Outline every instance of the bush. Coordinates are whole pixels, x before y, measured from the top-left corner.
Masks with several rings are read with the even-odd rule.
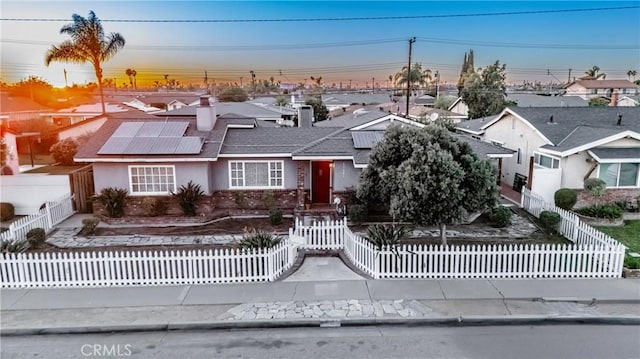
[[[577,194],[574,190],[567,188],[562,188],[555,192],[554,197],[554,202],[556,206],[563,209],[568,211],[571,210],[577,201]]]
[[[263,191],[261,195],[261,200],[264,207],[264,208],[268,208],[270,209],[276,205],[275,196],[274,192],[270,190],[266,190],[268,191]]]
[[[252,229],[245,234],[238,244],[239,247],[243,249],[265,249],[274,247],[282,241],[282,238],[276,235],[265,232],[258,230]]]
[[[74,163],[73,157],[74,157],[78,150],[78,144],[72,138],[67,138],[56,143],[50,148],[50,152],[55,161],[63,165],[73,165]]]
[[[271,207],[269,211],[269,219],[271,224],[274,225],[278,225],[282,223],[283,219],[283,210],[279,207]]]
[[[186,186],[182,185],[179,189],[177,193],[171,193],[173,197],[175,197],[185,216],[195,216],[197,208],[197,202],[204,196],[204,192],[201,190],[201,186],[199,184],[195,184],[190,180]]]
[[[552,233],[557,230],[559,224],[561,220],[561,216],[557,213],[549,211],[541,211],[539,219],[543,227],[548,233]]]
[[[244,193],[245,192],[238,191],[233,193],[233,198],[234,202],[239,209],[246,209],[248,206],[248,202]]]
[[[606,183],[602,180],[598,178],[590,178],[584,181],[584,189],[592,196],[596,198],[602,197],[606,191]]]
[[[120,218],[124,213],[124,202],[129,192],[126,189],[109,187],[101,190],[100,194],[96,198],[104,205],[107,212],[107,216],[113,218]]]
[[[40,246],[45,242],[46,238],[46,233],[44,229],[42,228],[34,228],[27,232],[26,236],[27,240],[31,247],[36,248]]]
[[[16,241],[4,241],[0,242],[0,253],[19,253],[24,252],[28,248],[27,243],[27,242],[23,240],[20,240]]]
[[[15,209],[12,203],[1,202],[3,203],[0,203],[0,221],[7,221],[13,219],[15,216]]]
[[[366,233],[365,238],[380,250],[384,247],[389,246],[395,247],[403,240],[407,239],[409,237],[410,231],[406,226],[394,224],[390,225],[377,224],[368,226]]]
[[[348,219],[353,222],[358,223],[365,222],[368,216],[368,210],[366,205],[360,204],[353,204],[348,207]]]
[[[86,218],[82,220],[83,228],[82,226],[81,234],[86,236],[87,235],[93,235],[95,232],[95,230],[100,222],[100,219],[96,218],[97,217],[93,217],[91,218]]]
[[[612,220],[622,218],[623,212],[621,208],[616,205],[595,205],[581,208],[575,210],[576,213],[589,217],[610,219]]]
[[[625,267],[629,269],[640,269],[640,258],[634,257],[626,256],[624,260],[624,267]]]
[[[506,207],[502,206],[497,206],[499,207],[494,208],[491,215],[491,219],[494,225],[499,228],[503,228],[511,224],[511,219],[512,213],[510,209]]]
[[[166,212],[166,207],[167,209],[166,203],[163,198],[155,197],[146,197],[142,200],[141,204],[146,216],[152,217],[164,215]]]

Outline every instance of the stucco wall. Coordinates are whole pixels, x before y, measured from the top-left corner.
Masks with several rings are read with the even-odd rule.
[[[360,169],[354,168],[353,161],[349,160],[340,160],[338,161],[334,161],[333,178],[333,191],[345,191],[347,188],[352,187],[357,188],[358,183],[360,174],[362,170]]]
[[[0,197],[2,202],[12,203],[15,208],[15,214],[20,215],[27,215],[37,213],[41,205],[48,201],[55,201],[66,195],[70,194],[69,176],[65,175],[29,174],[19,174],[21,175],[5,176],[1,176]]]
[[[504,147],[514,150],[521,149],[521,163],[517,164],[517,152],[512,158],[503,158],[502,176],[501,180],[509,184],[513,183],[515,173],[519,173],[528,177],[529,159],[533,156],[533,152],[546,143],[533,129],[515,116],[509,114],[504,116],[501,120],[486,129],[482,139],[486,141],[495,140],[500,141],[504,143]]]
[[[60,131],[58,135],[58,139],[61,140],[68,138],[76,138],[80,136],[92,133],[96,131],[106,122],[107,118],[103,118],[92,121],[85,124],[74,127],[64,130]]]
[[[152,163],[94,163],[93,167],[94,175],[94,184],[95,192],[99,193],[103,188],[110,187],[124,188],[130,191],[128,166],[133,165],[152,165]],[[207,194],[212,193],[208,178],[208,171],[209,167],[207,162],[196,162],[192,163],[163,163],[158,165],[175,165],[176,188],[186,184],[191,180],[195,183],[200,185],[203,191]]]

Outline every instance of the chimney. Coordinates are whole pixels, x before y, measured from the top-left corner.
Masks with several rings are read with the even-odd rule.
[[[617,126],[621,126],[622,122],[623,115],[619,113],[618,112]]]
[[[313,107],[308,105],[303,105],[298,108],[298,127],[307,128],[311,128],[313,123]]]
[[[616,91],[614,91],[611,96],[611,99],[609,105],[610,106],[614,107],[617,106],[618,98],[618,92]]]
[[[554,123],[554,119],[552,114],[549,119],[549,122],[548,123],[552,124]]]
[[[196,111],[197,131],[211,131],[214,127],[217,119],[216,114],[216,110],[214,105],[210,105],[209,100],[209,96],[203,94],[200,98],[200,104],[196,107]]]

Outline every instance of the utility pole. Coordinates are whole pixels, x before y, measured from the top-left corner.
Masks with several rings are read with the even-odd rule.
[[[412,44],[415,43],[416,39],[417,38],[413,37],[407,41],[409,41],[409,54],[408,58],[407,77],[407,84],[406,105],[406,110],[405,117],[408,118],[409,116],[409,105],[410,97],[411,77],[410,79],[411,71],[411,62],[412,48]]]
[[[568,74],[568,82],[566,83],[570,83],[571,81],[571,73],[572,69],[570,67]]]
[[[65,87],[68,87],[67,78],[67,71],[66,69],[62,69],[64,70],[64,77],[65,83]]]
[[[375,93],[375,77],[372,77],[372,93]]]
[[[256,90],[255,79],[256,76],[254,71],[252,69],[250,72],[252,79],[252,85],[253,99],[255,99],[255,94]]]
[[[435,72],[436,86],[436,100],[438,99],[439,95],[439,72],[437,71]]]
[[[244,77],[240,76],[240,86],[242,89],[243,85],[243,78]]]

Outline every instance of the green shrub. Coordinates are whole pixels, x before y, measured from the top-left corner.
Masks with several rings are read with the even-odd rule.
[[[554,197],[554,202],[557,207],[570,211],[577,202],[577,194],[574,190],[567,188],[562,188],[555,192]]]
[[[282,241],[282,238],[276,235],[265,232],[258,230],[252,229],[245,234],[238,244],[239,247],[243,249],[265,249],[274,247]]]
[[[0,221],[7,221],[13,219],[15,216],[15,209],[12,203],[1,202],[3,203],[0,203]]]
[[[592,196],[596,199],[596,201],[600,199],[606,192],[606,183],[602,180],[598,178],[590,178],[584,181],[584,189]]]
[[[347,207],[347,212],[349,221],[351,221],[355,223],[360,223],[366,221],[368,216],[368,210],[366,205],[360,204],[354,204]]]
[[[121,188],[117,188],[109,187],[101,190],[100,194],[95,198],[98,200],[104,205],[108,217],[115,218],[121,217],[124,213],[124,205],[125,199],[128,194],[128,190]]]
[[[610,219],[612,220],[622,218],[623,214],[623,210],[619,206],[615,205],[595,205],[581,208],[575,210],[576,213],[589,217]]]
[[[204,192],[201,190],[201,186],[199,184],[195,184],[190,180],[187,185],[183,185],[179,188],[177,193],[171,193],[172,195],[177,201],[183,212],[185,216],[196,216],[197,205],[198,201],[204,196]]]
[[[266,190],[268,191],[263,191],[261,195],[261,200],[264,207],[264,208],[268,208],[270,209],[276,205],[274,192],[270,190]]]
[[[78,145],[76,141],[70,138],[66,138],[56,143],[50,147],[50,152],[55,161],[63,165],[74,165],[74,157],[78,150]]]
[[[561,216],[557,213],[549,211],[541,211],[539,219],[543,227],[548,233],[552,233],[558,229],[558,226],[561,220]]]
[[[32,248],[37,248],[43,244],[45,244],[44,243],[46,239],[46,233],[44,229],[42,228],[34,228],[27,232],[26,237],[28,242]]]
[[[629,269],[640,269],[640,258],[636,257],[634,257],[626,256],[624,260],[624,267],[625,267]]]
[[[143,209],[146,215],[150,217],[161,216],[165,214],[167,206],[165,201],[163,198],[155,197],[145,197],[141,203]]]
[[[403,240],[408,239],[410,232],[409,228],[403,225],[392,224],[390,225],[376,224],[368,226],[366,233],[365,238],[380,250],[384,247],[388,246],[395,247]]]
[[[499,228],[503,228],[511,224],[511,219],[512,213],[510,209],[506,207],[502,206],[497,206],[499,207],[494,208],[491,214],[491,219],[494,225]]]
[[[278,225],[282,223],[283,219],[283,210],[279,207],[271,207],[269,211],[269,219],[271,224],[274,225]]]
[[[19,253],[24,252],[28,248],[27,243],[27,242],[23,240],[20,240],[16,241],[4,241],[0,242],[0,253]]]
[[[86,218],[82,220],[82,224],[83,226],[81,232],[81,234],[86,236],[88,235],[92,235],[94,234],[97,227],[100,222],[100,219],[95,217],[90,217],[92,218]]]
[[[239,191],[235,191],[237,192],[233,192],[233,198],[234,202],[239,209],[246,209],[248,206],[248,202],[244,193],[245,192]]]

